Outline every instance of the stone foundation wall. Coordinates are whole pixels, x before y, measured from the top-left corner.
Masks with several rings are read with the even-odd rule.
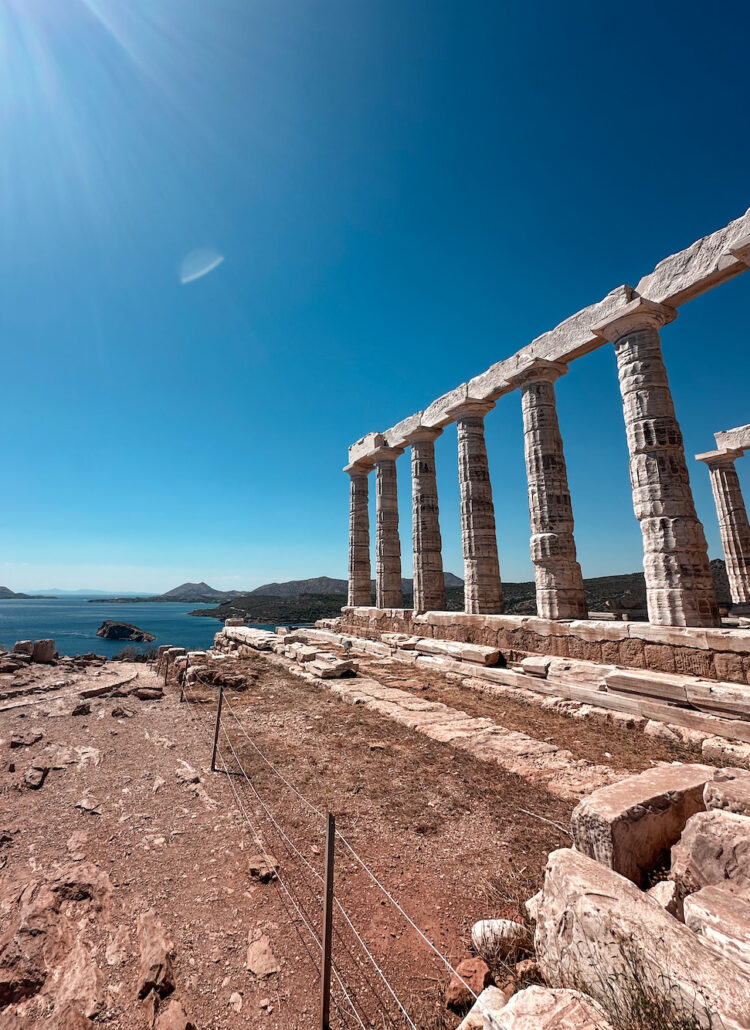
[[[518,661],[531,654],[542,654],[660,672],[684,674],[711,680],[750,684],[750,629],[699,629],[656,626],[644,623],[595,620],[552,621],[534,616],[510,615],[469,615],[464,613],[432,612],[416,615],[410,609],[379,609],[370,607],[342,608],[340,632],[377,640],[383,632],[397,632],[497,647],[506,661]]]

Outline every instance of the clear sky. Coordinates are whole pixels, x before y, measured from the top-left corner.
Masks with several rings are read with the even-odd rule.
[[[385,429],[622,283],[633,284],[659,260],[743,213],[750,204],[750,82],[747,58],[750,10],[745,2],[498,2],[439,0],[0,0],[0,344],[2,348],[0,582],[18,591],[45,587],[162,590],[189,578],[229,589],[310,575],[346,575],[348,509],[347,444],[369,431]],[[584,576],[640,569],[641,541],[631,504],[622,413],[611,346],[576,362],[557,389]],[[712,448],[714,431],[750,421],[750,273],[689,304],[663,334],[665,355],[689,455]],[[507,581],[532,578],[519,396],[512,393],[486,418],[503,575]],[[437,442],[445,568],[461,575],[455,428]],[[690,462],[695,496],[714,557],[721,554],[707,471]],[[411,567],[410,476],[406,454],[399,471],[405,575]],[[740,473],[750,502],[750,455]]]

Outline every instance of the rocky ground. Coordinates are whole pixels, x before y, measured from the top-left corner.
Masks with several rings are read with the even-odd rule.
[[[319,930],[324,822],[290,788],[294,787],[320,812],[335,812],[338,829],[426,935],[454,965],[468,955],[468,931],[477,918],[519,916],[519,903],[536,893],[548,851],[570,843],[566,830],[574,801],[551,795],[544,787],[337,696],[326,683],[312,684],[291,675],[278,658],[225,659],[223,672],[246,690],[227,690],[218,764],[232,774],[209,771],[217,688],[193,684],[187,704],[172,681],[160,698],[160,682],[148,666],[123,663],[75,666],[33,665],[0,676],[0,1007],[4,1027],[115,1028],[264,1027],[288,1030],[315,1026],[317,984],[315,935]],[[389,984],[388,988],[338,909],[335,916],[334,962],[352,1002],[367,1026],[401,1025],[391,988],[421,1027],[455,1026],[459,1019],[444,1012],[447,970],[343,845],[336,849],[336,895]],[[373,664],[368,672],[415,695],[429,697],[569,749],[578,757],[626,772],[678,757],[669,744],[639,738],[636,752],[625,729],[584,725],[559,714],[472,695],[442,676]],[[334,979],[333,1026],[358,1026],[340,984]],[[273,853],[279,878],[268,880],[259,852]]]

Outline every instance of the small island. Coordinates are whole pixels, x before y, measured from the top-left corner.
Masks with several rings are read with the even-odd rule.
[[[105,620],[96,632],[97,636],[109,640],[135,642],[152,642],[156,639],[154,635],[141,629],[133,624],[111,620]]]

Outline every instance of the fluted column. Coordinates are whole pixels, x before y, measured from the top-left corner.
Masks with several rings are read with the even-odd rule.
[[[697,460],[702,461],[709,469],[712,490],[715,501],[731,596],[733,604],[743,612],[750,611],[750,525],[745,504],[734,461],[743,454],[743,450],[720,450],[695,456]]]
[[[402,608],[403,598],[401,576],[401,555],[397,487],[396,459],[404,449],[381,447],[373,455],[376,472],[376,604],[378,608]]]
[[[674,309],[639,298],[626,305],[620,315],[595,328],[597,334],[614,342],[630,458],[630,472],[634,509],[642,531],[649,620],[656,625],[705,627],[719,625],[720,620],[703,527],[696,514],[681,435],[662,354],[659,328],[676,317]]]
[[[442,545],[439,521],[439,510],[435,468],[434,440],[442,433],[441,429],[417,428],[409,434],[411,448],[412,470],[413,533],[413,608],[415,612],[440,611],[446,608],[446,598],[442,558]]]
[[[563,364],[539,360],[513,380],[521,388],[531,533],[530,551],[535,570],[537,612],[539,616],[552,619],[586,618],[587,610],[582,575],[577,558],[574,537],[574,523],[563,448],[556,408],[554,381],[568,370]]]
[[[348,606],[368,606],[372,604],[368,487],[369,467],[353,464],[344,469],[350,476],[349,560],[348,567]]]
[[[449,411],[457,425],[462,541],[464,564],[464,608],[468,614],[489,614],[503,612],[503,600],[498,553],[494,507],[484,429],[484,417],[494,406],[494,402],[467,401]]]

